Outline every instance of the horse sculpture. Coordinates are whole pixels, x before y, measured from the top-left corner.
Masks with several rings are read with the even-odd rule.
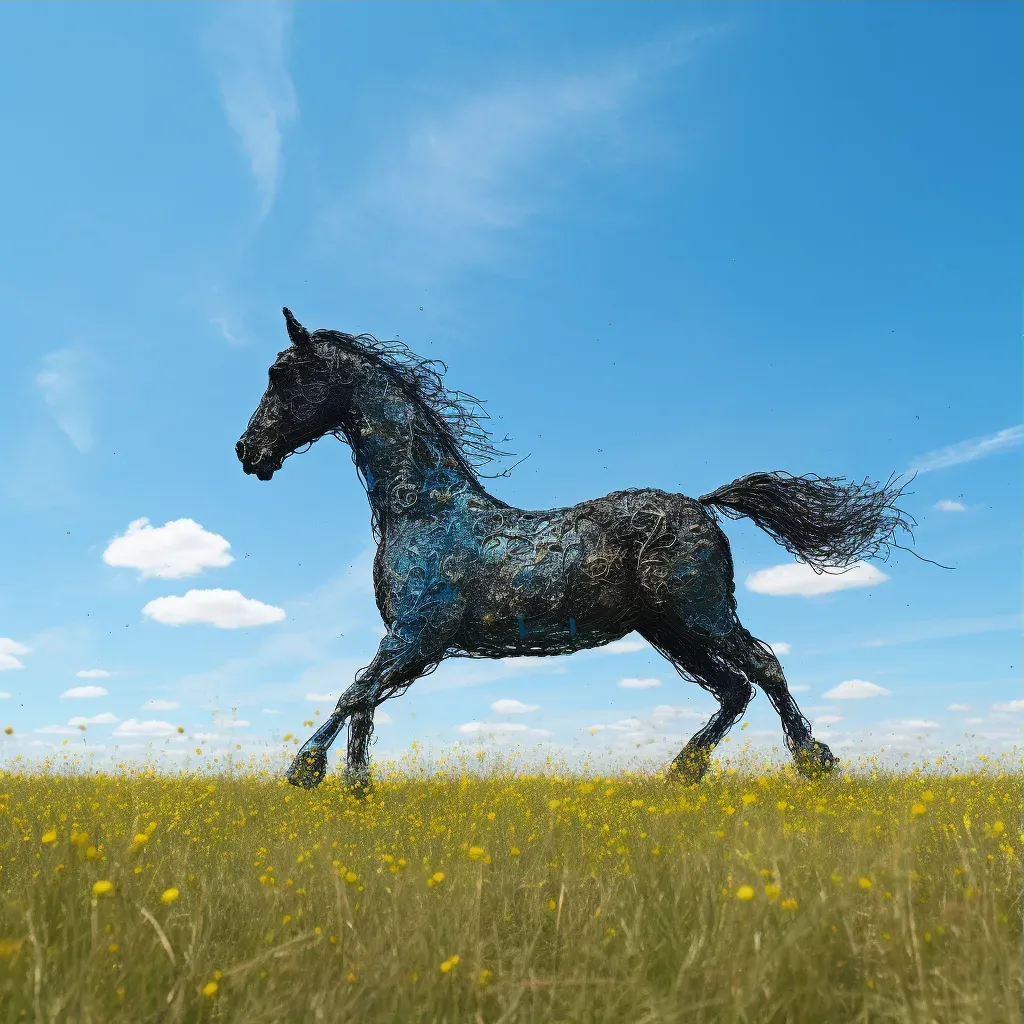
[[[819,573],[889,550],[897,528],[910,529],[893,502],[903,491],[894,485],[842,484],[842,478],[798,477],[779,472],[750,474],[697,499],[649,488],[618,491],[568,508],[529,512],[509,506],[485,491],[475,467],[500,455],[480,422],[484,414],[478,400],[442,386],[443,363],[419,359],[402,344],[325,330],[308,333],[286,307],[283,311],[291,344],[269,368],[269,385],[235,450],[245,472],[269,481],[290,454],[328,434],[348,442],[369,500],[377,550],[372,571],[376,603],[387,629],[375,656],[340,697],[332,714],[298,752],[286,776],[295,785],[314,788],[326,775],[328,750],[345,723],[349,723],[346,781],[358,789],[369,785],[369,747],[375,708],[436,668],[447,656],[491,658],[561,655],[606,644],[635,630],[672,663],[678,673],[712,693],[720,708],[675,758],[671,767],[686,781],[697,782],[709,768],[711,752],[743,713],[758,684],[779,713],[787,745],[805,775],[828,773],[839,763],[826,745],[815,741],[772,650],[745,630],[737,618],[731,550],[711,508],[731,518],[748,517]]]

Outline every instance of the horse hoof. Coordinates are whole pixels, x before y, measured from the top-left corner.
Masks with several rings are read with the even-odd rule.
[[[286,775],[287,781],[295,786],[307,789],[312,789],[317,787],[326,775],[327,767],[327,753],[323,748],[315,747],[307,751],[301,750],[296,756]]]
[[[710,755],[702,751],[693,753],[685,753],[676,758],[672,763],[669,775],[670,780],[675,779],[692,785],[700,782],[706,774],[710,766]]]
[[[797,769],[802,776],[809,779],[821,778],[833,772],[838,766],[840,762],[832,753],[828,746],[816,741],[812,745],[798,750],[794,755]]]
[[[372,790],[372,782],[368,768],[361,768],[357,769],[346,769],[343,776],[344,785],[355,798],[364,799]]]

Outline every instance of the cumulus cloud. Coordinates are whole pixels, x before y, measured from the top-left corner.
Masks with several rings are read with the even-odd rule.
[[[948,499],[941,499],[933,505],[937,510],[947,512],[966,512],[966,506],[959,501]]]
[[[910,469],[918,474],[977,460],[1014,449],[1024,442],[1024,425],[1019,424],[991,434],[956,443],[928,453],[913,460]]]
[[[95,685],[84,685],[70,688],[59,696],[63,699],[94,698],[108,695],[108,691],[103,687]]]
[[[121,723],[114,731],[114,736],[164,736],[176,733],[176,727],[169,723],[157,720],[148,720],[140,722],[132,718]]]
[[[75,673],[78,678],[87,678],[91,679],[106,678],[112,675],[108,670],[98,669],[92,669],[80,670]]]
[[[30,653],[30,648],[11,639],[0,637],[0,671],[24,668],[24,666],[18,657]]]
[[[868,563],[859,560],[843,572],[828,572],[820,575],[808,564],[800,562],[778,565],[751,573],[746,580],[746,587],[753,592],[772,595],[795,595],[808,597],[855,588],[871,587],[887,581],[890,577]]]
[[[768,646],[777,657],[789,654],[792,649],[790,643],[777,642],[775,643],[769,643]]]
[[[656,677],[644,678],[628,677],[621,680],[618,685],[623,688],[632,689],[644,689],[657,687],[662,685],[662,681]]]
[[[497,736],[514,733],[537,737],[553,735],[547,730],[531,728],[521,723],[510,722],[488,723],[476,721],[471,721],[458,726],[457,731],[464,735],[476,736],[493,735]]]
[[[955,703],[947,706],[946,710],[953,712],[967,712],[972,710],[972,706],[968,704]]]
[[[191,589],[183,596],[168,596],[152,600],[142,610],[144,615],[160,623],[176,626],[187,624],[210,624],[222,629],[230,629],[270,624],[284,619],[286,614],[283,609],[243,596],[238,590],[208,589]]]
[[[8,692],[0,692],[0,700],[11,699],[12,694]]]
[[[143,704],[141,710],[148,710],[152,711],[165,710],[177,710],[180,706],[179,702],[157,699],[150,699]]]
[[[1003,703],[997,703],[992,706],[994,711],[1006,713],[1007,712],[1017,712],[1024,711],[1024,699],[1017,699]]]
[[[186,518],[167,522],[161,527],[150,526],[148,518],[142,517],[130,523],[125,533],[114,538],[103,553],[103,561],[110,566],[140,569],[141,577],[180,578],[200,574],[205,567],[226,567],[235,559],[227,552],[231,544],[221,536],[207,531],[194,520]]]
[[[624,638],[606,645],[600,649],[612,654],[620,654],[636,652],[650,647],[648,642],[639,638]]]
[[[864,699],[891,695],[889,691],[869,681],[855,679],[842,682],[822,695],[827,699]]]
[[[932,721],[920,719],[911,719],[897,723],[898,727],[913,729],[927,730],[940,728],[939,723]]]
[[[815,717],[814,722],[815,725],[829,725],[837,723],[843,720],[843,716],[828,714]]]
[[[116,723],[119,719],[111,713],[105,712],[89,717],[81,716],[77,716],[70,718],[68,723],[70,726],[108,724]]]
[[[526,713],[538,710],[540,706],[535,704],[527,704],[515,699],[500,699],[493,702],[490,706],[492,711],[501,714],[515,714]]]
[[[74,735],[80,731],[70,726],[54,725],[50,725],[35,729],[34,732],[38,734],[63,735]]]

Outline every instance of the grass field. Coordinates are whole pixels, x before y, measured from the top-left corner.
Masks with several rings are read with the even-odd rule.
[[[1021,767],[1008,758],[954,774],[941,764],[894,776],[865,766],[827,781],[805,782],[786,771],[718,770],[698,787],[667,783],[659,776],[512,773],[507,766],[434,765],[430,774],[412,764],[382,772],[372,796],[361,803],[331,778],[316,792],[296,791],[266,772],[210,765],[180,774],[127,767],[115,774],[29,770],[0,773],[0,1021],[93,1022],[203,1021],[504,1022],[881,1022],[1017,1024],[1021,1015]]]

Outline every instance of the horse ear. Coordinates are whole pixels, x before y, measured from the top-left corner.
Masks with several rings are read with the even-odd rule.
[[[288,334],[293,345],[298,348],[302,348],[307,346],[312,342],[308,332],[297,320],[288,308],[284,307],[282,311],[286,321]]]

